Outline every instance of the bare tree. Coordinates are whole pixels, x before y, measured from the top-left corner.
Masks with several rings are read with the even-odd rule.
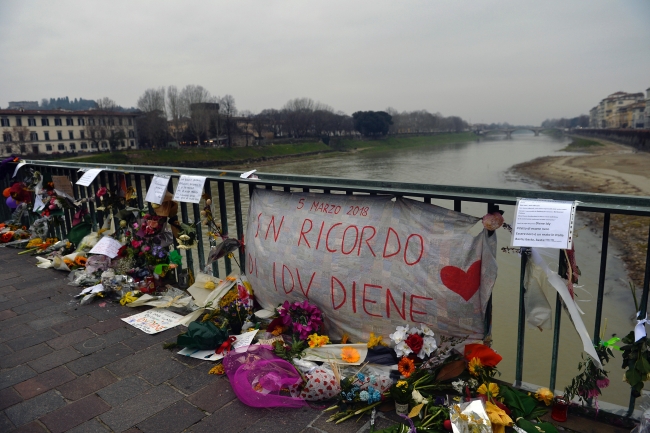
[[[165,114],[165,87],[161,87],[157,89],[151,88],[147,89],[142,96],[138,99],[137,104],[138,108],[145,113],[149,113],[155,111],[159,111]]]
[[[108,97],[103,97],[103,98],[96,100],[98,110],[105,111],[117,111],[119,107],[116,103],[115,101]]]
[[[22,154],[27,154],[27,143],[31,141],[31,132],[26,126],[14,126],[10,129],[7,128],[3,129],[3,140],[7,154],[15,153]]]
[[[237,115],[237,110],[235,100],[232,95],[228,94],[221,98],[220,103],[220,111],[224,117],[224,126],[225,132],[227,136],[227,146],[232,148],[233,142],[233,136],[235,132],[236,127],[235,122],[233,118]]]
[[[172,133],[176,142],[178,142],[182,133],[181,134],[182,117],[185,115],[182,111],[181,102],[179,92],[176,86],[170,85],[167,89],[167,117],[171,119]]]
[[[210,103],[215,103],[216,99],[212,97],[208,90],[199,85],[187,85],[181,91],[179,97],[180,112],[190,117],[189,128],[192,133],[196,138],[199,146],[201,146],[201,139],[209,130],[211,113],[212,109],[207,110],[203,109],[201,104]]]

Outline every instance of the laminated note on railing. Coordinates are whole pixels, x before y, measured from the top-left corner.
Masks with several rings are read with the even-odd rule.
[[[153,203],[160,205],[161,204],[167,190],[168,185],[170,178],[169,176],[155,175],[152,180],[149,188],[145,197],[145,201]]]
[[[199,203],[200,200],[203,193],[203,189],[206,178],[202,176],[197,176],[181,175],[177,185],[173,200],[175,201],[193,203]]]
[[[570,249],[573,241],[573,229],[576,207],[576,202],[570,201],[527,199],[517,199],[512,235],[512,246],[552,248],[559,249]]]
[[[86,187],[90,185],[97,176],[103,169],[90,169],[86,171],[85,172],[81,178],[76,182],[77,185],[86,186]]]

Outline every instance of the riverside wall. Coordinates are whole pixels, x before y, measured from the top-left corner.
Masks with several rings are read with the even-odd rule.
[[[598,138],[614,142],[631,146],[642,151],[650,152],[650,129],[574,129],[570,133],[580,136]]]

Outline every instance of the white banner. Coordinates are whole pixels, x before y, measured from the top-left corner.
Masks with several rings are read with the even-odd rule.
[[[424,203],[400,198],[392,201],[390,197],[301,193],[289,193],[256,189],[251,199],[246,237],[246,273],[260,304],[267,309],[273,309],[286,300],[299,301],[306,299],[322,308],[328,334],[336,339],[347,333],[353,342],[366,342],[370,332],[386,336],[405,323],[425,323],[439,334],[480,339],[484,337],[484,313],[497,275],[496,252],[496,235],[488,237],[485,229],[476,237],[468,232],[481,219]]]

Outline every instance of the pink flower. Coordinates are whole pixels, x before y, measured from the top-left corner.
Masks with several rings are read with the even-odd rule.
[[[151,248],[147,245],[143,247],[143,250],[146,252],[148,252]]]
[[[608,387],[609,383],[609,379],[607,378],[601,378],[603,379],[598,379],[596,382],[598,388],[602,389]]]
[[[134,240],[131,243],[131,244],[134,248],[138,248],[142,245],[142,241]]]
[[[102,187],[97,191],[96,195],[97,197],[101,197],[105,195],[107,193],[107,189],[106,187]]]

